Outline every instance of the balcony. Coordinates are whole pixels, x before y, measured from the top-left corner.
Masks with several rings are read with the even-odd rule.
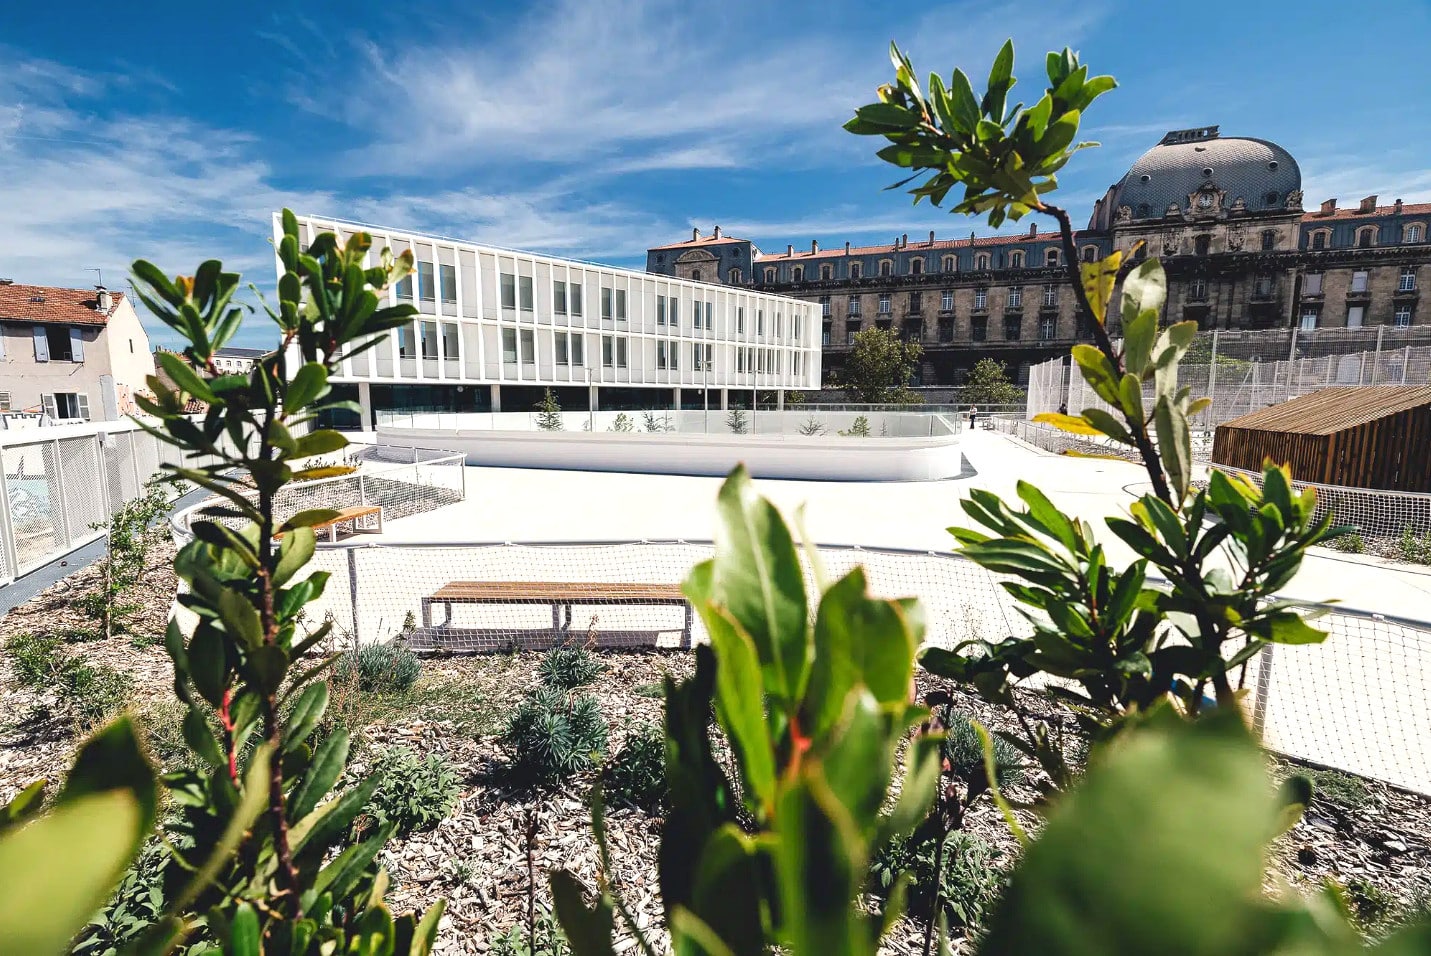
[[[1056,314],[1059,310],[1059,306],[1057,302],[1050,303],[1045,301],[1041,303],[1039,309],[1040,313],[1052,313]]]

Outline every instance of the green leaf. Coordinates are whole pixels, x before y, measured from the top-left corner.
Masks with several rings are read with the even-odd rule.
[[[311,527],[303,526],[286,532],[280,544],[279,555],[272,579],[275,586],[282,586],[294,577],[310,560],[316,549],[316,536]]]
[[[225,956],[261,956],[261,932],[257,913],[252,904],[244,900],[237,906],[230,921],[228,943],[225,949]]]
[[[24,821],[42,809],[44,792],[47,783],[46,779],[38,779],[29,784],[3,807],[0,807],[0,834]]]
[[[863,842],[848,810],[831,791],[816,761],[809,758],[800,777],[784,787],[775,821],[775,869],[786,945],[791,953],[843,956],[865,951],[856,941],[866,937],[862,916],[853,904],[864,854]]]
[[[348,439],[339,432],[329,429],[317,429],[297,439],[293,453],[293,458],[302,458],[331,453],[347,447],[349,443]]]
[[[332,520],[338,517],[342,512],[329,508],[318,508],[301,511],[290,518],[278,529],[282,532],[286,532],[305,527],[312,527]]]
[[[1085,380],[1101,399],[1118,408],[1122,403],[1118,390],[1120,377],[1116,369],[1105,355],[1094,346],[1082,343],[1074,345],[1071,352]]]
[[[973,134],[980,123],[979,103],[973,92],[972,86],[966,74],[962,70],[956,69],[953,74],[949,89],[950,105],[959,133]]]
[[[293,414],[316,399],[327,387],[327,370],[321,363],[309,362],[300,367],[289,383],[284,396],[284,411],[288,416]]]
[[[1303,616],[1291,610],[1274,612],[1257,622],[1256,631],[1263,638],[1274,643],[1294,645],[1322,643],[1326,638],[1328,633],[1307,624]],[[1250,623],[1248,629],[1252,629]]]
[[[760,661],[752,638],[726,610],[708,602],[698,609],[709,634],[716,661],[716,702],[717,712],[726,730],[749,793],[767,814],[772,809],[775,792],[775,760],[761,695],[750,692],[761,684]]]
[[[1078,956],[1101,952],[1135,956],[1168,953],[1170,939],[1182,956],[1219,956],[1247,951],[1262,912],[1263,849],[1277,812],[1262,769],[1261,755],[1234,711],[1218,712],[1194,725],[1167,720],[1129,732],[1090,770],[1079,787],[1057,804],[1038,840],[1028,847],[990,923],[980,952]]]
[[[557,916],[571,945],[574,956],[614,956],[613,939],[614,922],[613,909],[609,900],[604,894],[599,894],[594,905],[589,908],[585,901],[585,891],[575,877],[565,870],[553,870],[550,875],[552,894]]]
[[[1158,443],[1158,454],[1167,473],[1175,506],[1181,507],[1190,486],[1192,465],[1190,428],[1182,409],[1176,406],[1165,396],[1159,396],[1154,414]]]
[[[1086,417],[1077,417],[1067,414],[1052,412],[1037,413],[1032,420],[1039,423],[1047,424],[1066,432],[1084,435],[1097,435],[1105,433],[1093,424]]]
[[[175,384],[183,391],[205,403],[213,404],[218,402],[218,398],[205,380],[201,379],[181,356],[172,352],[160,350],[155,352],[155,359]]]
[[[263,644],[264,636],[262,625],[257,609],[250,603],[246,596],[225,587],[219,594],[217,603],[220,616],[229,635],[241,646],[252,650]]]
[[[211,767],[218,768],[226,765],[227,759],[220,747],[203,713],[198,707],[192,705],[188,708],[182,723],[182,731],[185,742],[191,750]]]
[[[757,953],[765,949],[761,921],[761,886],[764,861],[758,851],[754,840],[734,824],[726,824],[716,831],[701,849],[690,911],[719,934],[734,953]],[[699,953],[701,948],[688,946],[678,947],[677,952]]]
[[[1112,295],[1122,260],[1122,253],[1115,250],[1111,255],[1096,262],[1081,262],[1079,266],[1081,279],[1085,293],[1096,320],[1101,324],[1106,324],[1107,307]]]
[[[753,640],[762,666],[766,691],[787,702],[800,698],[808,671],[811,645],[808,629],[808,610],[803,575],[790,531],[773,504],[757,495],[744,465],[737,466],[723,484],[718,497],[718,522],[715,538],[713,598],[725,606]]]
[[[304,688],[289,715],[284,735],[284,747],[286,751],[295,749],[312,733],[322,718],[327,707],[329,696],[328,684],[323,681],[317,681]]]

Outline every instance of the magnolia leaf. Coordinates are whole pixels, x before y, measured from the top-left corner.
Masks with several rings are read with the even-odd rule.
[[[1122,260],[1122,253],[1115,250],[1110,256],[1096,262],[1080,262],[1080,273],[1084,291],[1095,318],[1101,324],[1106,324],[1107,307],[1112,295]],[[1043,122],[1047,122],[1046,113]]]
[[[1104,430],[1097,427],[1086,418],[1060,413],[1045,412],[1035,415],[1032,420],[1039,423],[1048,424],[1061,430],[1075,434],[1086,435],[1096,435],[1105,434]]]

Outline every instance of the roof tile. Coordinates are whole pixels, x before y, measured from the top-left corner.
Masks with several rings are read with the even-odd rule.
[[[111,291],[112,305],[110,314],[98,313],[95,290],[82,290],[15,284],[0,285],[0,321],[49,324],[104,326],[123,298],[123,293]]]

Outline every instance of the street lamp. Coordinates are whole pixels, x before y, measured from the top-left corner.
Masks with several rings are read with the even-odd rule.
[[[588,424],[588,432],[594,432],[594,411],[593,398],[591,386],[591,369],[589,365],[584,364],[583,369],[587,388],[588,410],[589,419]]]

